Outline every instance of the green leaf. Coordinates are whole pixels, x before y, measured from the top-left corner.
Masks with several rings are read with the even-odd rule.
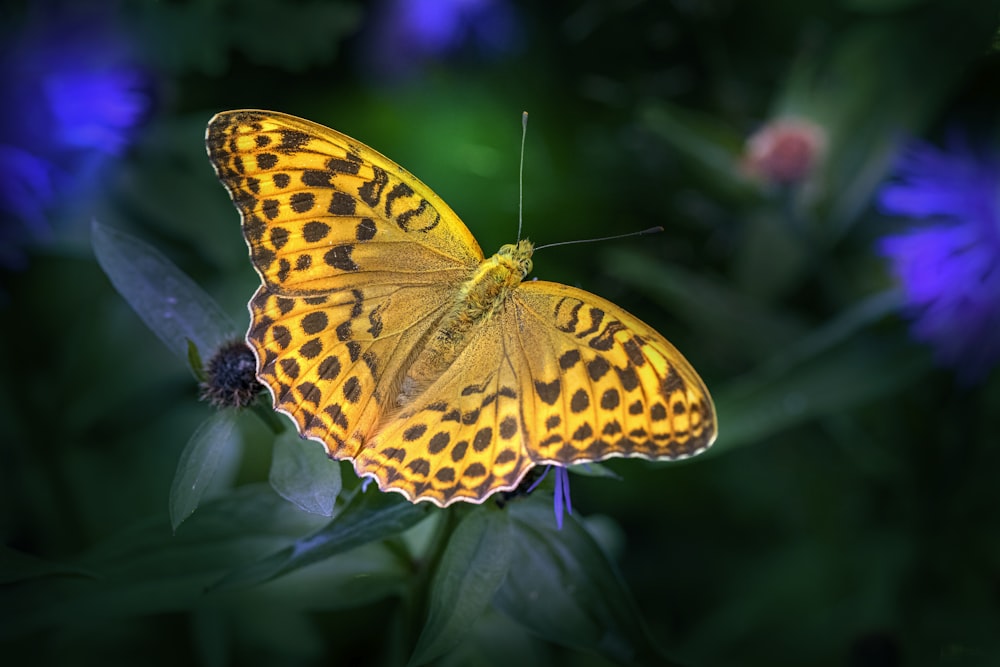
[[[202,359],[197,346],[194,342],[189,339],[187,341],[187,358],[189,366],[199,382],[204,382],[207,378]]]
[[[373,490],[366,493],[357,492],[346,507],[325,527],[316,533],[298,540],[292,545],[246,567],[234,571],[216,583],[212,588],[220,590],[247,586],[271,580],[369,542],[386,538],[399,533],[426,517],[432,511],[428,503],[413,504],[396,493],[383,493]]]
[[[328,456],[326,449],[321,443],[310,440],[303,440],[294,433],[288,430],[275,438],[269,480],[272,486],[282,497],[296,505],[304,511],[329,517],[333,515],[336,500],[342,488],[342,483],[340,466]]]
[[[386,597],[399,594],[412,585],[413,567],[409,559],[402,558],[383,541],[375,541],[356,547],[334,558],[325,559],[275,580],[251,588],[227,591],[225,597],[242,595],[258,597],[262,595],[284,607],[302,606],[314,609],[330,610],[347,609],[362,606]]]
[[[247,485],[205,503],[173,535],[165,515],[161,513],[112,535],[71,563],[85,571],[95,573],[98,578],[91,580],[70,577],[35,579],[10,588],[3,597],[5,623],[0,623],[0,639],[56,627],[66,627],[83,619],[93,622],[152,614],[188,610],[204,601],[205,588],[225,572],[287,545],[321,525],[318,517],[301,512],[282,499],[267,484]]]
[[[781,348],[780,352],[748,374],[714,391],[720,429],[720,441],[704,456],[716,456],[733,446],[759,441],[774,433],[811,419],[853,408],[898,390],[927,368],[926,355],[918,349],[879,342],[877,338],[859,334],[899,309],[902,296],[895,290],[875,294],[859,302],[822,326]]]
[[[605,465],[600,463],[590,462],[566,466],[566,469],[571,473],[587,477],[602,478],[621,480],[621,476],[616,473]]]
[[[32,579],[47,577],[84,577],[95,578],[97,574],[70,564],[47,561],[21,552],[4,545],[0,545],[0,585],[26,581]]]
[[[781,303],[786,296],[800,286],[805,277],[816,270],[816,252],[809,244],[809,239],[802,232],[803,223],[795,212],[789,210],[792,205],[784,198],[779,198],[786,203],[779,212],[779,206],[761,207],[744,213],[739,234],[740,240],[734,249],[732,260],[733,271],[729,279],[730,284],[737,286],[744,302],[743,308],[749,303]]]
[[[238,459],[241,447],[241,440],[235,424],[235,415],[230,409],[215,413],[198,427],[181,454],[171,487],[169,501],[169,510],[172,527],[175,532],[179,525],[195,511],[220,469],[231,468],[234,460]]]
[[[738,167],[744,144],[744,137],[734,129],[726,125],[716,117],[665,103],[659,103],[642,109],[639,122],[655,136],[666,142],[693,165],[703,171],[705,184],[716,189],[721,195],[742,201],[756,200],[758,196],[753,186],[741,176]]]
[[[509,519],[507,514],[492,507],[478,507],[465,517],[452,534],[434,576],[427,620],[409,663],[414,666],[424,664],[446,653],[466,637],[475,622],[488,606],[508,570],[511,552]]]
[[[178,358],[189,361],[188,344],[192,341],[203,357],[210,355],[224,342],[239,337],[236,326],[218,304],[191,279],[154,248],[124,233],[102,225],[94,221],[91,228],[91,242],[97,260],[115,288],[145,323]]]
[[[894,289],[873,294],[844,309],[835,317],[783,348],[760,368],[761,373],[776,376],[821,355],[846,342],[861,333],[868,327],[899,311],[905,303],[905,298],[901,291]]]
[[[719,441],[704,456],[708,457],[721,454],[735,446],[763,441],[770,435],[818,417],[838,414],[881,398],[905,387],[929,368],[929,361],[924,351],[909,347],[900,347],[894,342],[882,342],[858,338],[777,375],[766,368],[716,391],[715,400],[720,428]]]
[[[494,598],[494,605],[513,620],[544,639],[576,649],[595,652],[618,664],[668,664],[651,638],[630,594],[617,571],[592,537],[573,516],[567,517],[562,530],[556,528],[550,504],[540,495],[509,505],[511,524],[511,559],[507,577]]]
[[[126,532],[114,539],[103,542],[88,555],[84,562],[89,566],[117,571],[123,579],[175,572],[192,572],[192,566],[220,574],[236,565],[247,564],[322,527],[324,519],[302,512],[277,495],[269,485],[261,483],[239,487],[218,497],[206,500],[192,516],[172,535],[160,521],[138,526],[133,534]]]
[[[754,360],[782,345],[787,344],[806,334],[806,328],[792,317],[751,300],[730,285],[665,262],[638,251],[617,248],[606,253],[605,270],[614,277],[647,294],[679,319],[689,323],[692,328],[711,334],[713,344],[721,346],[731,354],[739,354],[742,360]]]

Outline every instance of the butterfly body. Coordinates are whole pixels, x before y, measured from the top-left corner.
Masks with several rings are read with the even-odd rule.
[[[532,268],[532,244],[524,239],[486,258],[462,221],[427,186],[378,152],[327,127],[275,112],[249,110],[219,113],[209,123],[206,139],[213,166],[240,211],[251,260],[263,283],[249,303],[251,322],[246,338],[257,359],[257,376],[272,394],[276,409],[290,416],[303,436],[323,442],[332,458],[352,460],[359,475],[373,475],[381,488],[444,506],[456,501],[480,502],[496,491],[513,489],[532,466],[548,463],[562,465],[626,455],[658,460],[684,458],[705,450],[716,437],[715,411],[708,393],[694,369],[661,334],[612,303],[578,289],[545,281],[523,281]]]
[[[497,310],[503,308],[531,268],[532,243],[524,239],[516,245],[507,245],[490,258],[483,261],[468,279],[459,286],[454,307],[441,321],[405,375],[396,402],[401,407],[412,402],[416,395],[442,374],[454,361],[470,340],[475,340],[474,328],[497,316]]]

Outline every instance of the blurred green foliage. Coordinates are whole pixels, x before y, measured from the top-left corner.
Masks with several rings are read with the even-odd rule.
[[[897,293],[872,245],[890,226],[870,206],[906,134],[936,137],[959,125],[987,144],[1000,113],[1000,57],[993,50],[1000,8],[986,1],[878,0],[501,3],[512,26],[502,48],[410,53],[384,29],[396,2],[138,1],[115,4],[160,83],[159,106],[128,155],[107,167],[99,192],[61,213],[54,240],[34,247],[27,270],[3,273],[0,338],[0,531],[0,642],[8,664],[280,664],[601,665],[614,663],[716,665],[987,665],[1000,663],[1000,493],[1000,375],[964,389],[908,336]],[[295,470],[317,465],[284,449],[290,444],[252,411],[217,413],[202,402],[177,337],[164,346],[116,291],[90,252],[91,219],[144,240],[194,280],[242,330],[255,283],[235,211],[204,155],[203,127],[214,112],[244,107],[269,108],[306,117],[356,137],[413,171],[460,214],[488,255],[517,235],[520,111],[531,112],[525,160],[525,234],[542,244],[664,225],[666,233],[637,240],[547,249],[535,255],[535,275],[585,288],[621,305],[665,333],[703,375],[717,402],[721,435],[710,453],[678,465],[615,460],[607,465],[621,478],[573,475],[574,518],[557,531],[546,486],[525,499],[441,511],[361,489],[348,465],[336,500],[297,480]],[[826,152],[814,173],[797,185],[766,185],[740,168],[747,136],[783,115],[809,118],[826,132]],[[204,429],[225,431],[229,449],[198,454]],[[3,15],[15,23],[28,9],[16,5]],[[199,489],[195,497],[177,490],[178,478]],[[192,456],[211,468],[185,468]]]

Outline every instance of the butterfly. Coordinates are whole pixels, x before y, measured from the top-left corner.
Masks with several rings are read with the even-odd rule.
[[[495,492],[513,490],[532,467],[542,464],[564,465],[622,457],[681,460],[706,450],[717,436],[716,413],[705,383],[677,349],[655,330],[611,302],[572,286],[525,278],[532,269],[533,243],[523,239],[486,258],[465,224],[433,191],[397,164],[362,143],[317,123],[272,111],[242,110],[218,113],[207,125],[206,142],[210,160],[241,216],[243,234],[261,284],[249,303],[251,321],[245,338],[256,358],[257,377],[271,393],[275,409],[292,418],[301,436],[323,442],[331,458],[350,460],[359,476],[373,476],[381,490],[397,491],[413,502],[428,501],[443,507],[460,500],[479,504]]]

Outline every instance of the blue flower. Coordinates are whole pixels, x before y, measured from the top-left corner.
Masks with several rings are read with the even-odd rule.
[[[555,466],[554,510],[557,526],[561,530],[563,522],[563,511],[567,514],[572,514],[572,508],[570,496],[569,471],[564,467],[560,466]]]
[[[902,153],[895,181],[883,187],[879,199],[881,209],[888,214],[914,219],[908,231],[881,239],[880,248],[904,290],[914,338],[932,346],[938,363],[957,369],[961,381],[968,384],[983,379],[1000,360],[1000,160],[977,157],[964,141],[954,140],[947,151],[916,141]]]
[[[504,0],[387,0],[380,11],[373,15],[378,17],[372,28],[366,61],[380,75],[390,78],[402,78],[411,74],[424,63],[460,54],[493,58],[513,50],[520,40],[513,10]]]
[[[150,77],[139,67],[123,33],[108,15],[55,10],[33,22],[29,21],[0,36],[0,171],[0,265],[16,266],[24,263],[22,246],[46,237],[52,231],[51,214],[56,207],[95,185],[99,169],[108,157],[122,154],[151,107]]]
[[[561,530],[563,524],[564,514],[572,514],[572,508],[570,494],[569,473],[568,469],[562,466],[552,465],[548,465],[540,477],[533,482],[525,492],[530,494],[545,478],[550,470],[554,470],[554,513],[557,527]]]

